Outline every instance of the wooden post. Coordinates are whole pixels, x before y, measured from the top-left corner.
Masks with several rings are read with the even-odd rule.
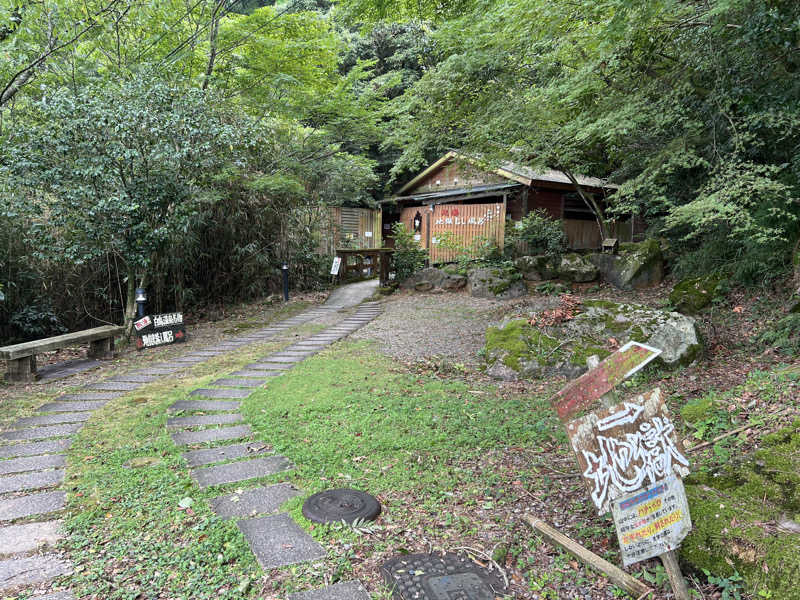
[[[556,545],[571,553],[585,564],[604,575],[613,583],[623,589],[633,597],[639,599],[652,592],[651,588],[614,565],[587,549],[541,520],[531,515],[524,515],[522,518],[525,523],[551,543]]]
[[[672,588],[675,594],[676,600],[690,600],[688,588],[681,572],[677,557],[677,552],[673,550],[659,556],[667,573]]]

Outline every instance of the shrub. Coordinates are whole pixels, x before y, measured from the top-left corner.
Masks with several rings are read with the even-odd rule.
[[[393,257],[396,280],[401,281],[407,278],[417,271],[423,269],[428,256],[427,250],[420,248],[414,237],[413,233],[408,230],[403,223],[398,222],[394,224],[393,229],[395,244],[395,251]]]
[[[506,254],[512,257],[524,255],[540,255],[559,256],[566,250],[567,240],[561,221],[553,218],[544,209],[535,209],[519,221],[507,223],[505,241]]]

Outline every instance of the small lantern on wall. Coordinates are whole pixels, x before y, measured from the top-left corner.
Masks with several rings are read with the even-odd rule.
[[[617,238],[607,238],[602,241],[602,252],[609,254],[617,254],[619,249],[619,243]]]

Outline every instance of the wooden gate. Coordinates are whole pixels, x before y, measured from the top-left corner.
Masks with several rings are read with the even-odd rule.
[[[479,239],[493,240],[502,251],[503,246],[505,223],[505,203],[491,203],[489,204],[447,204],[435,205],[432,211],[429,206],[409,207],[402,211],[401,220],[409,230],[414,232],[420,246],[429,250],[431,264],[452,262],[459,256],[462,248],[470,250],[469,254],[473,257],[477,257],[474,245]]]

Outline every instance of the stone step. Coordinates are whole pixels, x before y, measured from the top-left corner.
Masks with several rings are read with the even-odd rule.
[[[103,400],[108,401],[125,395],[125,392],[81,392],[83,393],[68,394],[61,396],[56,400],[66,402],[75,401],[99,401]]]
[[[65,472],[62,468],[57,470],[39,471],[0,477],[0,494],[33,490],[55,487],[64,481]]]
[[[179,365],[190,365],[199,363],[207,361],[207,357],[201,356],[185,356],[181,357],[175,358],[166,363],[171,366]]]
[[[121,382],[144,383],[149,383],[160,379],[159,376],[140,373],[129,373],[131,374],[120,375],[113,377],[108,380],[110,382]]]
[[[171,434],[173,441],[176,445],[187,445],[219,441],[239,439],[250,436],[253,433],[251,428],[247,425],[227,427],[197,431],[188,431]]]
[[[100,409],[108,403],[108,401],[89,401],[69,402],[59,401],[45,404],[38,409],[41,412],[69,412],[92,411]]]
[[[201,488],[222,485],[272,475],[292,468],[290,461],[285,457],[278,455],[254,458],[244,461],[234,462],[216,466],[195,469],[190,472],[192,476]]]
[[[271,371],[278,370],[287,370],[291,369],[294,365],[287,363],[273,362],[267,361],[265,358],[263,361],[249,364],[244,367],[248,369],[261,370]]]
[[[182,454],[182,456],[191,467],[196,467],[224,461],[262,455],[271,453],[271,448],[260,442],[249,442],[251,443],[235,444],[191,451]]]
[[[266,570],[277,567],[322,559],[326,557],[326,550],[292,520],[288,514],[275,515],[244,520],[237,523],[262,568]]]
[[[252,517],[258,515],[269,514],[278,511],[285,502],[299,495],[300,491],[296,490],[290,483],[280,483],[273,485],[246,490],[239,493],[233,493],[211,499],[210,504],[217,515],[227,518],[234,517]]]
[[[0,500],[0,522],[5,521],[12,521],[19,518],[50,513],[63,509],[65,505],[65,492],[61,491],[54,491],[52,492],[43,492],[12,498]]]
[[[53,455],[31,456],[0,461],[0,475],[4,475],[29,471],[64,467],[66,462],[64,455],[54,454]]]
[[[162,375],[169,374],[173,374],[186,368],[186,365],[182,365],[178,366],[165,364],[160,364],[149,367],[145,367],[145,369],[148,373]]]
[[[25,426],[38,425],[50,425],[68,423],[76,423],[88,421],[92,413],[88,411],[81,412],[68,412],[54,413],[18,419],[12,426],[16,428]]]
[[[342,582],[316,590],[295,593],[288,595],[288,600],[370,600],[371,597],[360,582],[356,581]]]
[[[284,373],[280,371],[270,371],[258,370],[244,369],[246,370],[237,371],[231,374],[238,377],[268,378],[280,376]],[[259,383],[260,386],[266,383],[266,379],[262,379],[263,383]]]
[[[265,359],[269,362],[274,363],[290,364],[302,362],[306,357],[304,356],[288,356],[277,354],[271,355]]]
[[[238,387],[253,388],[258,387],[266,383],[266,380],[253,379],[221,378],[210,383],[209,385],[227,387]]]
[[[253,392],[243,389],[216,389],[200,388],[192,391],[189,395],[225,399],[223,398],[240,399],[248,397]]]
[[[72,574],[72,568],[70,563],[54,555],[38,555],[29,557],[14,558],[0,561],[0,591],[8,591],[24,586],[29,586],[47,582],[59,576]]]
[[[106,381],[104,382],[100,382],[88,385],[85,389],[92,390],[117,391],[129,392],[136,390],[142,387],[143,383],[112,381]]]
[[[74,424],[68,424],[38,427],[17,430],[4,432],[0,435],[0,439],[7,440],[33,440],[57,437],[65,437],[76,433],[83,427],[83,423],[78,423]]]
[[[230,411],[237,410],[241,407],[241,402],[237,401],[194,400],[177,401],[169,407],[169,412],[186,411]]]
[[[31,456],[64,451],[70,447],[72,443],[72,439],[57,439],[37,442],[11,444],[0,447],[0,458],[9,458],[25,456]]]
[[[0,557],[6,557],[12,555],[19,555],[39,552],[45,548],[54,546],[63,536],[60,530],[62,522],[55,520],[0,527]]]
[[[242,422],[243,418],[242,415],[235,413],[218,413],[210,415],[198,415],[183,417],[168,418],[167,423],[167,427],[173,429],[184,429],[192,427],[211,425],[227,425]]]
[[[61,591],[39,596],[32,596],[29,600],[76,600],[75,596],[71,592],[67,591]]]

